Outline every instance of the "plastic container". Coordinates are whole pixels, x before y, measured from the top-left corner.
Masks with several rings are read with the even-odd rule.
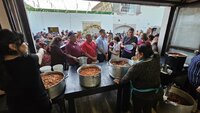
[[[62,64],[58,64],[53,66],[53,71],[63,72],[63,65]]]
[[[41,72],[43,73],[47,72],[51,72],[52,70],[51,71],[51,66],[42,66],[40,69]]]

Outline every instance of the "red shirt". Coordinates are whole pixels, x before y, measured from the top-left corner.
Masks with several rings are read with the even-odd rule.
[[[90,42],[85,41],[82,45],[81,48],[83,52],[88,54],[93,57],[96,57],[97,53],[96,52],[96,45],[93,41],[89,43]],[[88,58],[88,63],[91,63],[92,61],[92,59]]]
[[[78,58],[79,57],[83,54],[82,53],[80,46],[76,43],[71,43],[69,42],[66,46],[66,50],[65,48],[66,52],[66,53]],[[68,58],[68,61],[70,65],[73,65],[77,63],[77,62],[72,59],[73,58]]]

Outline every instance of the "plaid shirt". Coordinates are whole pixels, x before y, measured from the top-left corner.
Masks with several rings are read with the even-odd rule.
[[[200,55],[196,55],[198,56],[193,57],[189,66],[188,71],[188,77],[189,81],[192,85],[196,87],[200,86]]]

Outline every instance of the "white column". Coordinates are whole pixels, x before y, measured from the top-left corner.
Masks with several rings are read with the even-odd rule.
[[[169,18],[169,14],[170,14],[171,7],[166,7],[164,11],[162,22],[161,27],[160,33],[159,37],[158,44],[159,53],[161,53],[163,45],[166,32],[168,22]]]

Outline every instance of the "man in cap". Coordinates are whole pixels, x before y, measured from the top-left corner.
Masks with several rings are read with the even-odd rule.
[[[68,35],[69,39],[69,43],[66,45],[66,49],[64,50],[66,50],[66,54],[68,58],[69,65],[72,66],[79,65],[78,60],[78,56],[79,58],[82,54],[82,52],[80,46],[77,44],[76,39],[75,33],[71,32],[69,32]]]

